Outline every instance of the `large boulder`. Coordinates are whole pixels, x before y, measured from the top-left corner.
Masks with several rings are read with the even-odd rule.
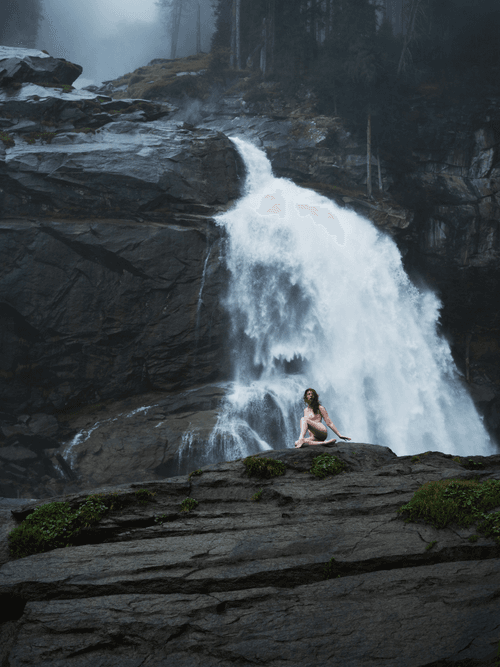
[[[71,85],[81,74],[84,69],[80,66],[60,58],[53,58],[44,51],[14,47],[0,46],[0,86],[11,85],[15,83],[26,83]]]
[[[498,649],[498,592],[500,585],[499,547],[493,539],[475,535],[475,527],[437,529],[425,523],[406,523],[396,512],[425,481],[455,478],[499,479],[500,457],[474,457],[475,472],[466,469],[461,461],[439,453],[397,458],[388,448],[351,442],[332,450],[321,447],[264,452],[264,456],[284,461],[286,474],[272,479],[248,478],[241,460],[205,467],[201,475],[100,489],[103,494],[115,493],[114,508],[95,528],[86,530],[78,545],[7,562],[0,569],[0,659],[4,664],[79,667],[102,665],[181,665],[188,667],[246,664],[299,667],[373,667],[426,667],[430,665],[493,667]],[[346,473],[321,480],[308,473],[315,455],[332,451],[348,465]],[[11,500],[0,514],[4,535],[14,525],[8,510],[20,521],[34,506],[13,507]],[[182,512],[180,504],[188,496],[200,503],[192,512]],[[141,488],[151,493],[150,502],[140,505]],[[66,498],[73,507],[84,499],[82,495]],[[261,488],[260,502],[251,500]]]

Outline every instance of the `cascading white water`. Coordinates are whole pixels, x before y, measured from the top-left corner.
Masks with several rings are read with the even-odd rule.
[[[233,140],[247,168],[246,194],[233,209],[218,217],[217,222],[227,230],[226,259],[231,276],[226,302],[232,321],[232,355],[234,382],[204,456],[207,461],[232,459],[268,448],[291,447],[298,436],[303,404],[300,400],[306,387],[315,387],[337,428],[357,442],[375,443],[388,446],[399,455],[434,450],[462,455],[493,453],[493,445],[456,370],[448,344],[437,332],[440,302],[432,292],[419,290],[407,279],[396,244],[364,218],[307,189],[300,188],[288,180],[274,178],[269,161],[263,152],[242,139]]]

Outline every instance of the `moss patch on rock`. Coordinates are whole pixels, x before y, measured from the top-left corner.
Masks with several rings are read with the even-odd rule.
[[[314,458],[312,468],[311,466],[310,472],[317,477],[323,479],[330,475],[337,475],[346,470],[346,464],[336,456],[324,453]]]
[[[249,475],[267,479],[283,475],[286,473],[286,465],[281,461],[270,458],[253,456],[249,456],[243,460],[243,462]]]
[[[500,506],[500,480],[491,479],[483,482],[477,480],[450,479],[428,482],[418,489],[411,500],[406,504],[399,508],[398,513],[404,516],[406,522],[415,522],[420,521],[431,524],[436,528],[444,528],[451,524],[466,527],[477,523],[477,530],[486,536],[491,537],[500,544],[500,511],[487,513],[488,511]]]

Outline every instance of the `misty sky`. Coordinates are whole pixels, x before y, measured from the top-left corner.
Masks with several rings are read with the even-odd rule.
[[[44,18],[40,25],[37,47],[45,50],[55,57],[63,57],[82,66],[83,72],[81,79],[76,85],[85,85],[115,78],[146,64],[154,58],[170,57],[170,41],[164,26],[159,19],[159,14],[154,0],[58,0],[43,0]],[[189,25],[181,29],[178,57],[193,53],[195,25]],[[212,23],[207,7],[202,5],[202,25]],[[205,37],[202,41],[202,50],[209,51],[209,36],[205,30]]]

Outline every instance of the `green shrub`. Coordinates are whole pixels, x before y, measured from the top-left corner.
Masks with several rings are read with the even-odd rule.
[[[484,534],[492,537],[500,543],[500,512],[486,514],[487,511],[500,505],[500,480],[487,480],[481,484],[478,480],[465,480],[453,479],[428,482],[416,491],[412,499],[400,508],[397,513],[405,515],[405,521],[421,521],[431,524],[437,528],[443,528],[452,523],[462,527],[467,527],[478,522],[478,530]]]
[[[263,457],[249,456],[243,460],[243,464],[245,465],[247,472],[250,476],[254,476],[262,478],[271,478],[284,475],[286,471],[286,467],[283,462],[269,458]]]
[[[252,496],[252,500],[255,502],[259,502],[260,501],[262,497],[263,489],[261,488]]]
[[[146,489],[140,489],[135,491],[134,495],[136,496],[137,501],[139,505],[145,505],[154,500],[155,492],[151,492]]]
[[[336,456],[324,453],[318,456],[313,459],[313,464],[310,470],[310,473],[322,479],[330,475],[338,475],[346,469],[346,464]]]
[[[103,496],[95,495],[88,497],[79,508],[73,511],[67,502],[54,502],[39,506],[23,522],[8,534],[10,554],[15,558],[21,558],[37,553],[45,552],[56,548],[70,546],[73,542],[75,537],[81,532],[82,528],[88,527],[98,522],[109,510]]]
[[[183,512],[189,512],[195,509],[198,505],[199,504],[197,500],[188,497],[181,502],[180,507],[180,511]]]

